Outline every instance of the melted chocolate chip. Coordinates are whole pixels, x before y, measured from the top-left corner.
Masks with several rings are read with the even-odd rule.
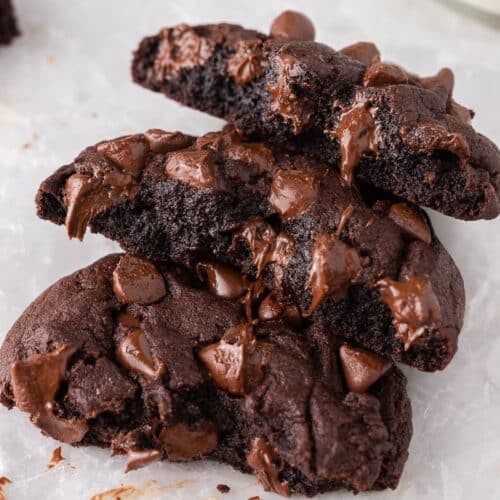
[[[290,496],[290,489],[287,481],[280,481],[279,475],[283,468],[284,464],[277,454],[275,450],[268,442],[261,438],[253,438],[250,451],[247,455],[247,463],[253,470],[257,478],[262,485],[265,491],[272,491],[285,496]]]
[[[87,423],[82,419],[64,419],[54,414],[54,400],[57,392],[65,376],[67,364],[70,356],[74,353],[74,349],[68,346],[62,346],[50,353],[33,355],[25,360],[13,363],[11,367],[11,378],[13,391],[17,407],[22,411],[29,413],[32,421],[46,433],[59,441],[70,443],[75,443],[82,440],[88,429]]]
[[[149,151],[149,144],[143,135],[139,134],[103,142],[97,145],[97,151],[102,154],[120,168],[120,170],[135,177],[139,177],[144,168],[147,155]]]
[[[315,37],[315,31],[314,26],[310,20],[305,15],[295,11],[286,10],[273,20],[270,30],[270,35],[273,37],[277,37],[286,38],[292,40],[313,41]]]
[[[432,240],[432,235],[428,223],[418,209],[406,203],[396,203],[391,206],[389,212],[389,217],[409,235],[414,238],[419,239],[428,244],[431,244]]]
[[[322,234],[316,238],[312,250],[312,263],[307,285],[311,289],[312,297],[312,301],[309,310],[305,315],[310,315],[327,296],[332,295],[336,297],[341,297],[345,292],[351,281],[357,274],[361,268],[361,264],[358,254],[355,249],[340,240],[338,235],[341,232],[343,225],[339,225],[338,234]]]
[[[147,449],[145,450],[129,450],[125,472],[127,472],[141,468],[146,466],[155,461],[161,459],[161,454],[159,450],[153,449]]]
[[[376,45],[370,42],[358,42],[348,46],[341,49],[340,52],[362,63],[367,66],[369,66],[374,63],[380,61],[380,53]]]
[[[388,278],[378,282],[382,298],[390,308],[393,316],[393,323],[396,330],[396,336],[404,343],[404,347],[407,351],[414,341],[427,331],[438,329],[441,324],[441,311],[439,302],[433,290],[432,285],[427,275],[412,276],[404,282],[394,281]]]
[[[136,304],[146,305],[158,301],[166,295],[165,281],[152,262],[127,254],[120,258],[120,260],[113,273],[113,290],[116,296],[122,303],[129,304]]]
[[[219,263],[200,263],[197,268],[204,273],[206,277],[209,289],[213,294],[224,298],[235,299],[244,295],[247,290],[247,284],[240,272],[230,266]]]
[[[234,79],[238,85],[245,85],[264,73],[264,59],[262,53],[262,41],[259,39],[239,40],[237,49],[235,53],[228,61],[226,69],[226,73]]]
[[[268,84],[267,89],[271,97],[271,107],[272,111],[280,115],[286,120],[291,122],[294,134],[298,135],[306,129],[309,125],[313,116],[313,112],[311,104],[307,99],[298,97],[293,90],[291,84],[296,76],[301,70],[296,60],[292,55],[284,52],[282,48],[276,57],[278,68],[278,77],[276,82]]]
[[[195,459],[199,459],[215,450],[217,446],[218,442],[217,432],[215,427],[210,421],[200,421],[196,426],[190,427],[183,423],[177,424],[163,429],[160,433],[160,440],[167,453],[169,461],[189,461]]]
[[[185,24],[181,24],[173,28],[164,29],[160,35],[160,40],[154,66],[156,77],[160,80],[171,75],[176,75],[180,70],[185,68],[189,69],[203,64],[212,56],[218,39],[199,36],[193,28]]]
[[[270,293],[261,303],[258,310],[258,317],[260,321],[265,321],[274,320],[280,317],[284,313],[284,308],[273,293]]]
[[[274,170],[276,163],[273,153],[270,148],[262,143],[242,142],[232,142],[226,146],[224,153],[227,158],[243,162],[252,167],[257,167],[252,170],[247,167],[245,170],[239,173],[239,177],[246,181],[249,179],[252,173],[257,175],[263,172],[270,172]]]
[[[165,174],[169,177],[175,180],[195,188],[215,188],[217,184],[216,179],[216,168],[213,151],[208,150],[203,150],[199,151],[183,151],[172,154],[165,167]]]
[[[270,190],[269,201],[273,208],[284,218],[292,218],[297,217],[307,210],[317,197],[317,184],[313,175],[305,171],[293,170],[279,170],[273,178]]]
[[[247,362],[255,343],[251,326],[247,324],[243,324],[228,330],[219,342],[207,346],[199,351],[198,356],[204,364],[215,382],[220,388],[234,395],[245,395],[247,388]]]
[[[401,84],[407,84],[409,79],[408,75],[404,69],[394,64],[376,62],[369,66],[365,74],[363,83],[365,87],[380,87],[388,85]]]
[[[358,102],[350,109],[342,114],[339,120],[338,127],[334,130],[327,133],[339,141],[340,145],[341,162],[340,171],[341,178],[348,184],[352,184],[353,173],[354,169],[359,162],[363,154],[367,151],[378,154],[377,139],[375,121],[366,102]]]
[[[344,344],[340,349],[339,354],[343,369],[346,383],[348,390],[352,392],[363,393],[381,377],[388,371],[392,364],[389,360],[365,350],[352,347]]]
[[[470,157],[470,150],[466,137],[459,133],[450,133],[442,126],[436,123],[427,123],[419,126],[415,129],[411,130],[402,129],[401,134],[403,139],[410,147],[423,152],[431,152],[435,150],[441,150],[450,152],[456,155],[459,159],[464,161]]]
[[[159,129],[149,129],[143,134],[148,141],[150,147],[153,152],[163,154],[185,148],[193,144],[194,139],[178,131],[173,132],[169,132]]]
[[[235,238],[243,238],[247,243],[252,255],[252,262],[257,270],[257,274],[261,273],[265,266],[271,263],[275,263],[279,265],[286,265],[292,257],[294,253],[294,242],[292,238],[284,233],[277,234],[268,223],[259,218],[252,218],[247,221]]]
[[[134,329],[121,339],[116,350],[116,357],[118,362],[125,368],[139,374],[148,379],[153,380],[160,379],[165,371],[165,365],[158,359],[154,360],[147,342],[144,332],[139,329]]]

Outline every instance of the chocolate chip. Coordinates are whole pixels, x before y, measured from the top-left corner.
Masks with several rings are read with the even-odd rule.
[[[188,461],[201,458],[206,455],[212,452],[216,449],[218,442],[217,432],[215,427],[210,421],[199,421],[194,427],[189,427],[183,423],[177,424],[163,429],[160,433],[160,440],[167,453],[169,461]]]
[[[49,353],[33,355],[25,360],[13,363],[11,367],[11,381],[16,404],[19,409],[30,414],[32,422],[53,438],[63,442],[74,443],[81,441],[88,430],[87,423],[82,419],[75,418],[65,419],[54,415],[54,400],[65,375],[67,364],[70,357],[74,352],[74,348],[65,345]]]
[[[185,148],[193,144],[194,139],[178,131],[173,132],[169,132],[159,129],[149,129],[143,134],[148,141],[150,147],[153,152],[163,154]]]
[[[269,147],[261,143],[243,142],[233,142],[228,144],[224,150],[224,155],[230,159],[246,163],[246,169],[238,176],[242,179],[246,181],[250,178],[252,174],[257,175],[263,172],[270,172],[274,170],[276,163],[273,153]]]
[[[305,15],[295,11],[286,10],[273,20],[270,30],[270,35],[274,37],[280,37],[294,40],[313,41],[315,37],[315,31],[314,26],[310,20]]]
[[[148,465],[153,462],[160,459],[161,455],[160,451],[153,449],[147,449],[145,450],[129,450],[125,472],[127,472],[141,468]]]
[[[365,87],[380,87],[388,85],[401,84],[407,84],[409,79],[405,70],[394,64],[376,62],[369,66],[365,74],[363,83]]]
[[[375,121],[366,102],[356,102],[352,107],[341,115],[336,129],[326,132],[332,137],[338,140],[340,144],[341,163],[340,170],[341,177],[349,186],[352,182],[353,174],[354,169],[359,162],[363,154],[368,151],[378,154],[377,139]]]
[[[369,66],[374,63],[380,61],[380,53],[376,45],[370,42],[358,42],[348,46],[341,49],[340,52],[352,58],[357,60],[363,64]]]
[[[441,328],[441,310],[439,302],[433,290],[429,277],[424,275],[410,277],[404,282],[394,281],[388,278],[378,282],[382,298],[390,308],[393,316],[393,323],[396,330],[396,335],[404,344],[404,349],[408,350],[414,341],[426,332]]]
[[[223,298],[234,299],[243,296],[247,289],[246,283],[244,278],[239,271],[227,265],[219,263],[200,263],[197,270],[200,270],[205,274],[209,289],[213,294]]]
[[[283,306],[277,299],[273,293],[270,293],[261,303],[258,310],[258,316],[259,320],[264,321],[274,320],[280,317],[284,310]]]
[[[363,393],[381,377],[388,371],[392,364],[389,360],[365,350],[352,347],[344,344],[340,349],[339,353],[348,390],[352,392]]]
[[[270,190],[269,201],[273,208],[284,218],[293,218],[297,217],[307,210],[316,199],[318,186],[313,175],[305,171],[293,170],[279,170],[273,178]]]
[[[275,263],[279,265],[286,265],[293,256],[295,249],[295,245],[293,239],[285,233],[280,233],[277,235],[270,225],[262,219],[258,218],[250,218],[235,236],[235,241],[239,239],[245,239],[250,251],[252,255],[252,263],[256,267],[258,276],[266,266],[271,263]]]
[[[143,331],[136,328],[121,339],[116,350],[116,357],[119,363],[127,369],[135,372],[151,380],[156,380],[160,379],[165,371],[165,366],[159,359],[153,359],[152,354]]]
[[[172,154],[165,168],[165,173],[168,177],[195,188],[215,188],[217,184],[216,179],[216,168],[213,151],[208,150],[200,151],[184,151]]]
[[[431,152],[437,150],[441,150],[450,152],[454,154],[461,160],[465,160],[469,158],[470,154],[470,150],[469,145],[465,136],[459,133],[449,133],[445,127],[436,123],[425,123],[412,130],[402,129],[402,136],[405,141],[410,147],[423,152]]]
[[[201,36],[191,27],[185,24],[181,24],[172,28],[165,29],[160,33],[160,37],[157,54],[154,64],[154,68],[157,80],[161,80],[169,75],[176,75],[182,68],[193,68],[206,62],[212,55],[218,40],[216,36],[210,38]]]
[[[135,177],[139,177],[143,170],[149,149],[149,144],[143,135],[137,134],[101,143],[97,145],[97,151],[102,154],[120,168],[124,172],[129,174]]]
[[[262,485],[265,491],[272,491],[284,496],[290,496],[290,489],[287,481],[280,481],[279,475],[284,466],[283,462],[277,454],[275,450],[268,442],[261,438],[253,438],[251,448],[246,457],[248,465],[252,468],[257,478]]]
[[[235,53],[228,61],[226,69],[226,73],[233,78],[238,85],[245,85],[264,73],[264,59],[262,53],[262,41],[259,39],[252,39],[248,40],[240,40]]]
[[[307,287],[311,289],[312,297],[311,305],[306,315],[310,315],[327,296],[341,297],[346,291],[351,281],[357,274],[361,268],[360,258],[356,250],[339,239],[338,234],[322,234],[315,239],[312,251],[312,261],[310,273],[307,283]]]
[[[125,253],[120,260],[113,273],[113,291],[120,302],[127,304],[136,304],[146,305],[158,301],[166,295],[165,281],[152,262]]]
[[[391,206],[389,212],[389,217],[409,235],[414,238],[419,239],[428,244],[431,244],[432,240],[432,236],[429,225],[426,220],[417,208],[406,203],[396,203]]]
[[[204,364],[218,387],[234,395],[244,395],[246,391],[246,380],[245,365],[254,341],[251,325],[240,325],[229,330],[219,342],[206,346],[199,351],[198,356]]]

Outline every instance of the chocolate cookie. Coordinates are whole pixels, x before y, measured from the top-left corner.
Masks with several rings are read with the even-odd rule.
[[[13,38],[19,34],[13,8],[10,0],[0,0],[0,44],[9,44]]]
[[[500,212],[500,152],[494,144],[471,127],[472,112],[452,99],[453,75],[449,69],[442,69],[436,76],[424,78],[418,77],[393,64],[381,62],[378,49],[371,43],[360,43],[337,51],[313,41],[314,29],[306,17],[288,12],[273,22],[270,36],[229,24],[193,26],[183,25],[162,29],[157,35],[145,38],[135,53],[132,66],[133,79],[142,86],[161,93],[181,103],[226,119],[251,138],[291,143],[296,149],[335,166],[346,183],[350,184],[353,177],[410,201],[461,219],[495,218]]]
[[[181,264],[196,272],[222,296],[236,298],[261,293],[264,285],[270,293],[259,309],[248,309],[249,319],[286,317],[291,322],[321,321],[332,333],[379,354],[430,371],[444,368],[455,353],[464,310],[464,293],[462,279],[454,263],[434,234],[427,216],[416,207],[397,200],[380,200],[378,194],[368,189],[360,191],[343,183],[336,171],[306,156],[264,143],[245,141],[231,129],[195,138],[154,129],[144,133],[103,142],[88,148],[72,163],[60,169],[42,184],[37,196],[38,212],[41,217],[66,226],[70,237],[83,238],[87,225],[93,230],[119,242],[123,248],[142,257]]]
[[[57,282],[32,303],[9,332],[0,351],[0,401],[9,408],[13,406],[29,414],[32,422],[53,438],[73,444],[111,447],[113,453],[128,454],[127,470],[139,468],[155,460],[186,461],[204,458],[220,461],[257,476],[265,489],[285,495],[295,492],[311,495],[342,487],[358,491],[396,487],[404,465],[411,433],[411,411],[403,374],[386,359],[345,343],[318,323],[307,327],[294,327],[282,320],[248,322],[242,303],[211,294],[196,277],[168,265],[151,263],[128,254],[109,256]]]

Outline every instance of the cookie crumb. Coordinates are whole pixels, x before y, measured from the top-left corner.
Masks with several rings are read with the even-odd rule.
[[[49,470],[53,468],[59,463],[65,459],[62,455],[61,451],[61,447],[57,447],[59,448],[54,449],[49,463],[47,465],[47,470]]]
[[[231,488],[228,485],[224,484],[218,484],[216,488],[220,493],[224,494],[229,492]]]

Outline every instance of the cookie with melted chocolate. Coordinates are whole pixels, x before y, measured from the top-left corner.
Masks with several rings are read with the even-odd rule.
[[[5,44],[9,44],[15,36],[19,35],[19,31],[18,29],[14,11],[11,0],[0,0],[0,45]]]
[[[449,69],[443,69],[434,77],[420,78],[396,65],[382,62],[376,45],[362,42],[337,51],[314,41],[314,28],[308,19],[299,14],[287,11],[273,22],[270,36],[234,25],[224,24],[164,28],[158,34],[144,39],[135,53],[132,66],[133,79],[143,87],[161,93],[183,104],[228,120],[241,132],[253,138],[292,144],[295,148],[331,165],[338,170],[346,183],[351,183],[354,178],[413,202],[461,219],[494,218],[500,213],[500,152],[492,142],[474,130],[470,124],[474,113],[452,99],[453,75]]]
[[[376,201],[343,182],[337,171],[309,157],[275,145],[245,140],[230,129],[196,138],[157,130],[148,132],[104,142],[83,151],[74,162],[60,169],[42,184],[37,196],[38,212],[41,217],[66,226],[70,237],[83,238],[87,225],[94,231],[118,241],[124,249],[142,257],[181,264],[198,273],[221,297],[232,298],[266,294],[259,309],[248,307],[248,317],[286,317],[292,322],[320,320],[332,332],[381,355],[430,371],[444,368],[455,353],[464,310],[464,289],[459,271],[433,232],[427,216],[415,206],[396,200]],[[117,286],[122,289],[129,287],[124,275]]]
[[[356,491],[396,487],[406,459],[411,433],[411,412],[404,375],[388,360],[348,345],[320,324],[293,326],[282,319],[249,323],[241,301],[219,297],[195,276],[169,265],[145,261],[129,255],[110,255],[54,284],[36,299],[13,326],[0,349],[0,401],[9,408],[17,406],[46,434],[65,443],[110,447],[114,454],[127,454],[126,470],[133,470],[157,460],[188,461],[204,458],[229,464],[244,472],[254,472],[265,489],[287,496],[294,492],[310,495],[343,487]],[[126,277],[127,286],[116,285]]]

